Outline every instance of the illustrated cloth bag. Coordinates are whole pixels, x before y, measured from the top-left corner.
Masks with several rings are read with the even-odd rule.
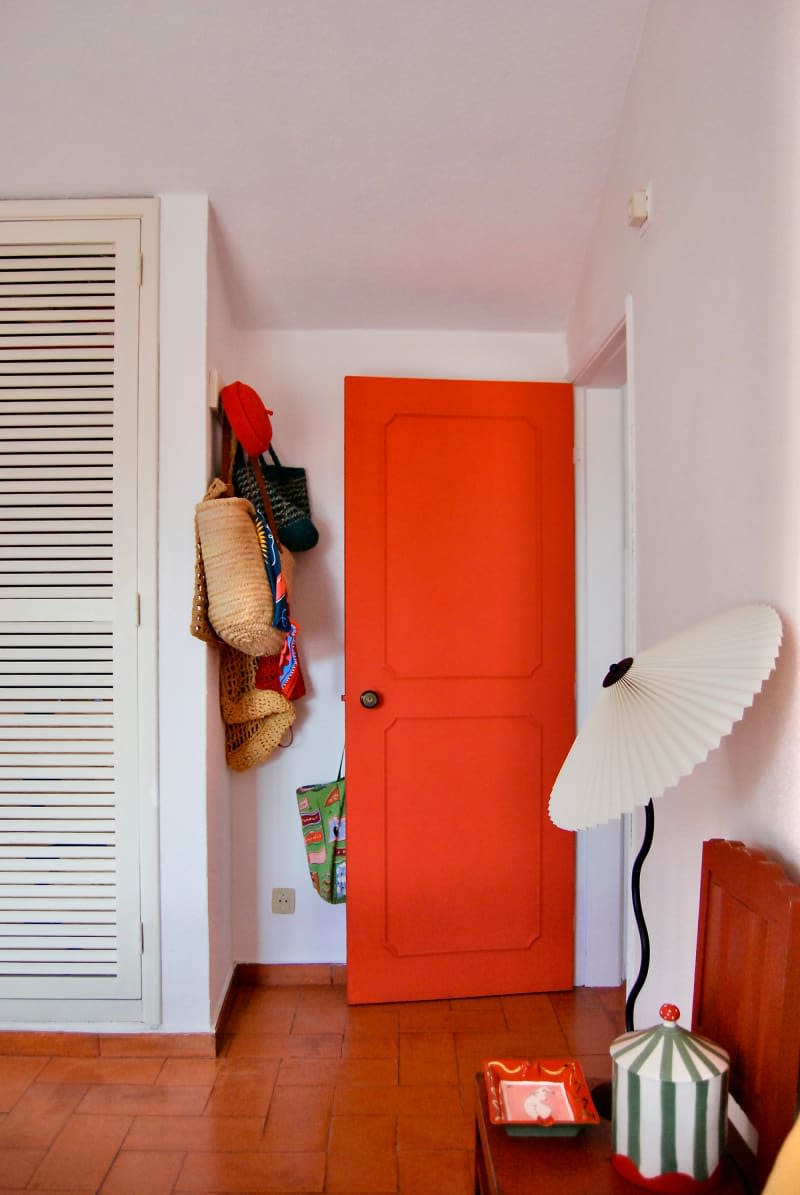
[[[324,901],[334,904],[344,903],[346,899],[346,837],[345,780],[340,762],[339,775],[334,782],[303,786],[296,790],[298,808],[312,885]]]

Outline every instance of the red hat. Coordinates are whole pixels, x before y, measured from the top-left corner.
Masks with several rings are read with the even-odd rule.
[[[271,443],[272,429],[269,417],[272,412],[265,407],[260,397],[252,387],[240,381],[234,381],[221,390],[220,395],[225,413],[236,437],[248,456],[258,456],[267,451]]]

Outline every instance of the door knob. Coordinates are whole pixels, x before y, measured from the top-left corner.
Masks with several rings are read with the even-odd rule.
[[[378,706],[380,699],[379,694],[373,690],[365,690],[360,695],[359,701],[365,709],[373,709]]]

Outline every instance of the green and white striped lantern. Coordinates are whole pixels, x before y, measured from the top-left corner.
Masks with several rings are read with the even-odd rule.
[[[613,1063],[612,1130],[613,1164],[628,1180],[668,1195],[688,1195],[711,1190],[717,1180],[726,1142],[729,1057],[726,1051],[712,1042],[689,1033],[678,1025],[679,1009],[667,1003],[658,1010],[663,1023],[649,1030],[624,1034],[610,1046]]]

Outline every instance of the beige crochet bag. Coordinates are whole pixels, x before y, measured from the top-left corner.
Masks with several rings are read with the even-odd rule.
[[[241,771],[257,765],[267,760],[296,719],[293,703],[277,691],[257,689],[254,685],[258,661],[222,643],[220,647],[220,707],[225,728],[226,760],[231,769]]]

